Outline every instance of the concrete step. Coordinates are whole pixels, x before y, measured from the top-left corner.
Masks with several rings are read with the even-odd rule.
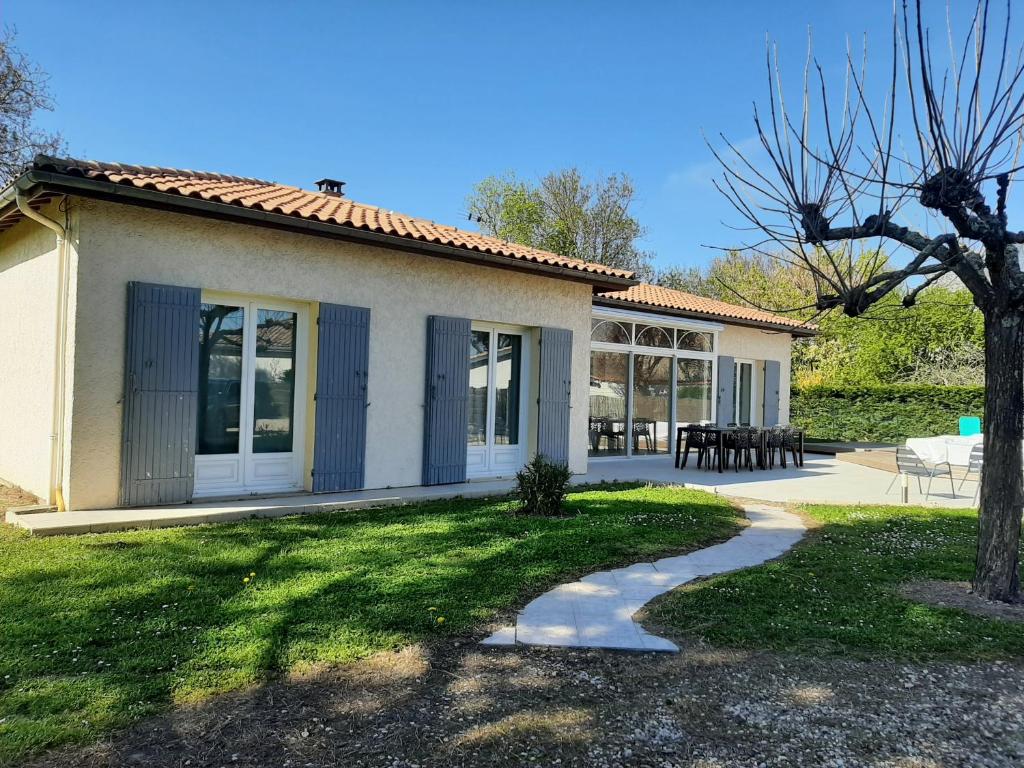
[[[512,487],[510,481],[500,480],[449,485],[315,495],[309,494],[270,498],[184,504],[155,507],[57,512],[47,507],[22,507],[8,509],[6,522],[41,536],[92,533],[137,529],[147,529],[226,522],[255,518],[267,518],[395,506],[418,502],[462,497],[473,498],[500,495],[508,492]]]

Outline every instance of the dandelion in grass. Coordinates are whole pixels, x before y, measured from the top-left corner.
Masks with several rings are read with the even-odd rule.
[[[442,616],[438,616],[435,622],[439,625],[444,623],[446,618]]]

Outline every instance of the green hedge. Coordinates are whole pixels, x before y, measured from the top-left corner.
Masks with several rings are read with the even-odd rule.
[[[807,430],[809,439],[840,441],[902,442],[905,438],[958,433],[958,419],[962,416],[981,416],[983,412],[984,387],[949,387],[926,385],[885,385],[870,387],[835,387],[817,386],[793,389],[791,403],[791,422]]]

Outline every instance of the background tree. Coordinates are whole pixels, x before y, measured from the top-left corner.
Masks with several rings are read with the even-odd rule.
[[[1006,202],[1011,183],[1017,173],[1024,126],[1024,46],[1011,47],[1010,2],[1006,4],[998,34],[989,37],[993,16],[988,0],[979,0],[969,32],[957,42],[951,29],[936,35],[943,51],[948,46],[949,64],[936,71],[929,33],[918,2],[894,15],[887,91],[876,104],[867,97],[866,63],[856,66],[849,55],[842,91],[830,92],[823,69],[808,55],[799,113],[787,111],[777,53],[769,50],[769,91],[767,111],[755,109],[754,121],[765,161],[747,155],[725,140],[726,149],[714,152],[724,169],[718,188],[760,236],[748,249],[768,254],[807,271],[814,281],[817,311],[839,308],[849,317],[858,317],[902,288],[902,304],[911,306],[923,290],[952,274],[969,290],[984,319],[986,387],[983,472],[974,591],[989,599],[1011,601],[1019,599],[1019,552],[1024,486],[1021,445],[1024,436],[1024,278],[1018,253],[1024,234],[1009,227]],[[885,248],[891,259],[864,259],[863,254]]]
[[[656,278],[657,284],[726,302],[793,314],[804,319],[818,318],[814,308],[815,290],[813,281],[806,271],[767,254],[730,249],[715,257],[705,267],[673,268],[659,273]]]
[[[553,252],[568,258],[575,258],[633,271],[642,279],[652,275],[651,255],[639,248],[637,241],[644,236],[645,230],[629,210],[635,200],[635,190],[629,176],[618,174],[591,181],[585,180],[577,169],[570,168],[546,174],[537,185],[524,181],[511,172],[499,177],[488,177],[476,185],[467,200],[469,215],[486,234]]]
[[[918,293],[913,307],[903,308],[903,292],[889,294],[856,319],[834,310],[823,314],[816,311],[816,288],[808,270],[765,254],[728,250],[715,257],[704,267],[678,268],[659,273],[656,283],[715,299],[794,315],[818,323],[819,336],[795,340],[792,371],[794,385],[867,386],[905,383],[944,385],[983,385],[984,332],[982,315],[974,304],[972,295],[956,280],[935,284]]]
[[[27,59],[15,45],[15,36],[13,30],[6,30],[0,36],[0,178],[5,181],[15,176],[36,153],[56,154],[62,149],[62,142],[59,135],[48,133],[35,127],[34,119],[38,110],[52,110],[52,103],[47,86],[48,77],[39,67]]]

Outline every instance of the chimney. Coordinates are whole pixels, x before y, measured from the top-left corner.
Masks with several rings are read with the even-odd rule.
[[[315,182],[319,191],[327,195],[339,197],[343,196],[343,189],[345,182],[329,178],[324,178]]]

